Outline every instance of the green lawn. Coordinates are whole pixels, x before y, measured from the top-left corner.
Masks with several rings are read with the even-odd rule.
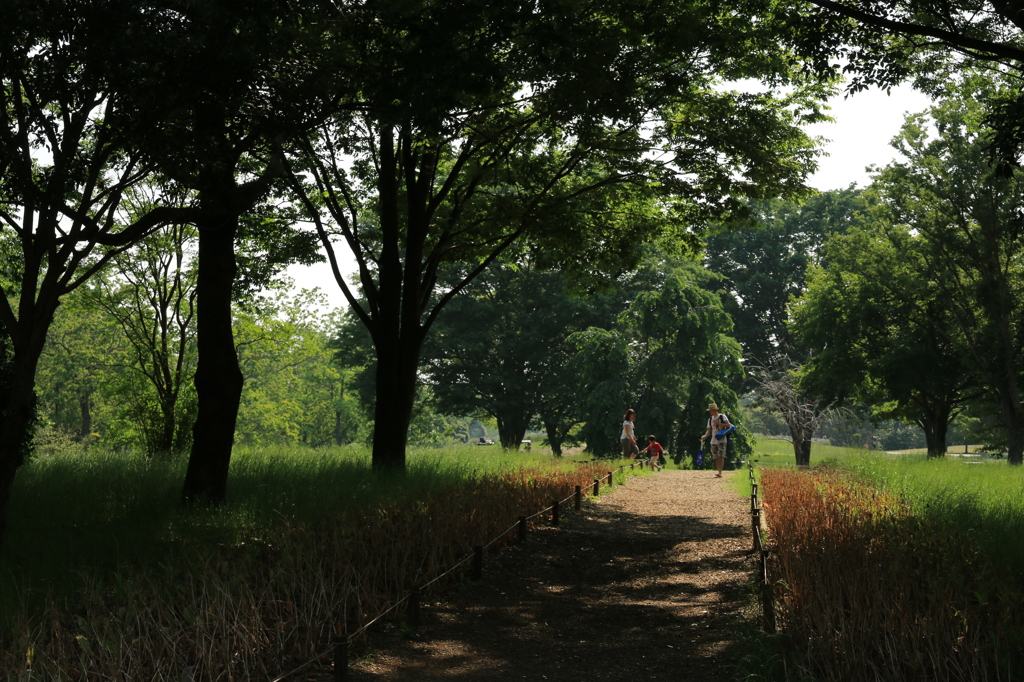
[[[760,465],[795,465],[795,457],[791,441],[780,439],[771,439],[759,436],[754,446],[752,458]],[[837,447],[821,443],[813,443],[811,450],[811,465],[830,459],[863,454],[865,450],[857,448]]]
[[[795,458],[791,442],[783,439],[772,439],[759,435],[753,449],[753,458],[763,465],[795,465]],[[819,443],[815,442],[812,446],[811,455],[811,465],[818,464],[832,459],[869,454],[863,448],[831,446],[825,443]],[[895,455],[925,455],[927,451],[923,449],[916,449],[895,451],[888,453]],[[959,455],[964,453],[964,445],[955,445],[948,450],[949,455]],[[980,446],[970,445],[967,450],[972,454],[981,454]]]
[[[876,456],[849,459],[841,463],[841,467],[886,489],[895,492],[910,504],[915,514],[937,521],[946,527],[956,528],[959,535],[977,543],[983,552],[996,560],[1003,569],[1014,573],[1024,580],[1024,467],[1010,467],[1005,460],[970,457],[948,457],[930,460],[923,456]]]

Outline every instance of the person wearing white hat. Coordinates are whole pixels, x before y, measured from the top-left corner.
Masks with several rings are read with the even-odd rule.
[[[716,477],[722,477],[722,474],[727,447],[727,436],[717,436],[718,433],[731,427],[731,423],[725,414],[720,414],[717,404],[712,402],[708,407],[709,417],[705,434],[700,437],[702,441],[711,436],[711,453],[714,458],[717,471]]]

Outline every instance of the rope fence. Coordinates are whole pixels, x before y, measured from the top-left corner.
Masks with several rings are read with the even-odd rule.
[[[577,485],[572,493],[560,500],[552,500],[551,505],[528,516],[520,516],[516,522],[485,544],[474,546],[473,551],[440,574],[423,584],[414,586],[403,596],[353,632],[346,635],[338,635],[333,638],[330,649],[310,659],[296,668],[270,681],[281,682],[304,671],[313,665],[329,658],[333,659],[334,669],[334,682],[344,682],[348,680],[348,653],[352,643],[365,634],[370,627],[405,604],[407,625],[414,630],[419,626],[420,605],[419,598],[431,586],[471,562],[470,577],[474,581],[482,578],[483,553],[514,531],[518,531],[518,541],[522,543],[526,538],[529,522],[540,517],[550,517],[550,526],[560,525],[560,509],[572,499],[576,511],[580,511],[586,487]],[[615,485],[614,474],[634,470],[637,465],[641,471],[650,463],[651,458],[634,460],[629,466],[623,465],[599,478],[595,478],[590,496],[599,496],[601,486],[606,480],[609,490]],[[625,484],[625,477],[619,484]]]
[[[768,576],[768,564],[769,550],[764,545],[762,533],[762,515],[758,497],[759,485],[756,479],[754,467],[752,462],[748,462],[749,477],[751,488],[750,508],[753,539],[753,551],[759,555],[759,569],[757,579],[763,617],[763,626],[766,631],[772,633],[776,632],[776,621],[774,603],[774,591]]]

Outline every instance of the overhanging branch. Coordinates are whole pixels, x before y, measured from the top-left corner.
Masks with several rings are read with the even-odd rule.
[[[869,25],[902,34],[934,38],[949,46],[962,51],[971,51],[972,56],[981,59],[1003,59],[1024,63],[1024,50],[1005,43],[1000,43],[974,38],[943,29],[886,18],[858,8],[832,0],[807,0],[812,4]]]

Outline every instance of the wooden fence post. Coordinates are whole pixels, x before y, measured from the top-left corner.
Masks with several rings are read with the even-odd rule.
[[[523,542],[526,540],[527,530],[527,516],[519,516],[518,525],[518,538],[519,542]]]
[[[610,471],[608,473],[609,487],[611,487],[613,483],[614,472]]]
[[[409,627],[414,630],[419,629],[420,619],[420,600],[421,588],[416,584],[409,593],[406,616],[406,621]]]
[[[552,509],[551,526],[559,526],[559,502],[557,499],[552,501]]]
[[[471,567],[471,580],[478,581],[482,579],[483,555],[483,545],[478,545],[473,548],[474,552]]]
[[[772,587],[768,579],[767,572],[767,561],[768,551],[762,549],[760,558],[762,579],[761,584],[761,597],[765,630],[770,633],[776,633],[776,622],[774,606],[774,596]]]
[[[593,487],[593,496],[596,496],[595,497],[599,495],[599,481],[596,477],[594,480]]]
[[[755,509],[752,513],[752,521],[751,519],[753,536],[753,550],[757,551],[761,549],[760,524],[760,511]]]
[[[348,637],[335,635],[333,639],[334,682],[347,682],[348,678],[348,667],[347,663],[348,655]]]
[[[574,507],[576,511],[580,511],[582,498],[581,486],[577,485],[574,492],[575,499],[574,500]]]

